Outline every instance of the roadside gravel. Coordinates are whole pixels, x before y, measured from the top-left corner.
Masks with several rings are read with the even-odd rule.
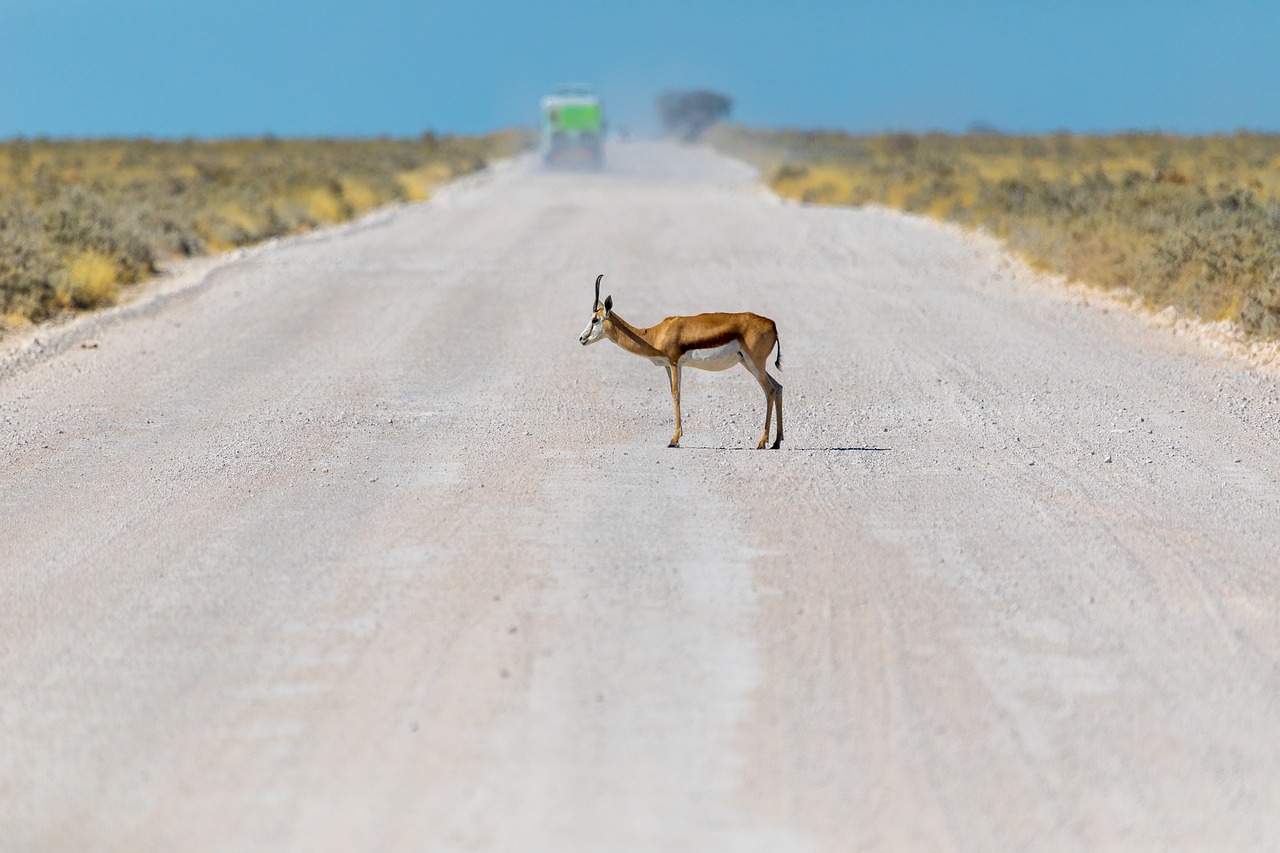
[[[612,148],[604,174],[546,174],[524,159],[369,222],[231,258],[157,300],[56,333],[56,347],[9,358],[0,386],[0,848],[8,850],[427,850],[1270,849],[1280,843],[1280,397],[1276,379],[1128,313],[1049,293],[992,245],[897,213],[784,206],[759,188],[748,168],[701,151],[638,143]],[[668,314],[752,310],[774,318],[784,346],[784,450],[756,452],[764,401],[746,371],[686,376],[684,448],[667,450],[672,415],[663,372],[608,345],[578,346],[597,272],[622,317],[644,326]]]

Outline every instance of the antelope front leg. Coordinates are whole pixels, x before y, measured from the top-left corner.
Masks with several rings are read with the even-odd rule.
[[[668,446],[674,448],[678,448],[682,432],[681,428],[680,395],[681,368],[679,363],[666,367],[671,383],[671,391],[673,399],[675,416],[675,432]]]
[[[766,416],[763,435],[757,446],[757,449],[765,449],[767,445],[770,433],[771,421],[774,408],[775,390],[771,387],[765,387],[766,401]]]
[[[756,448],[763,449],[769,446],[768,442],[770,433],[772,415],[776,408],[777,416],[777,436],[771,447],[775,449],[779,449],[783,436],[782,405],[782,385],[765,371],[761,371],[763,378],[759,381],[766,396],[766,416],[762,438]]]

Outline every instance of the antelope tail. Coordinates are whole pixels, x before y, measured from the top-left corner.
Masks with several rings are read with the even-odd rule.
[[[775,366],[781,370],[781,347],[780,338],[776,334],[776,329],[775,331],[775,335],[777,346],[777,355],[775,361]]]

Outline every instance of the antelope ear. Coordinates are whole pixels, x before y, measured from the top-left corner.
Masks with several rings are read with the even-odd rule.
[[[605,300],[604,305],[606,315],[611,311],[612,305],[612,299],[611,295],[607,295]]]

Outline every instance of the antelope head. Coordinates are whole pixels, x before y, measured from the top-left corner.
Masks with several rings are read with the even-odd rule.
[[[580,343],[584,346],[597,342],[605,336],[604,323],[609,316],[612,306],[612,299],[610,294],[601,304],[599,296],[600,284],[604,274],[600,274],[597,278],[595,284],[595,297],[592,316],[588,324],[578,338]]]

